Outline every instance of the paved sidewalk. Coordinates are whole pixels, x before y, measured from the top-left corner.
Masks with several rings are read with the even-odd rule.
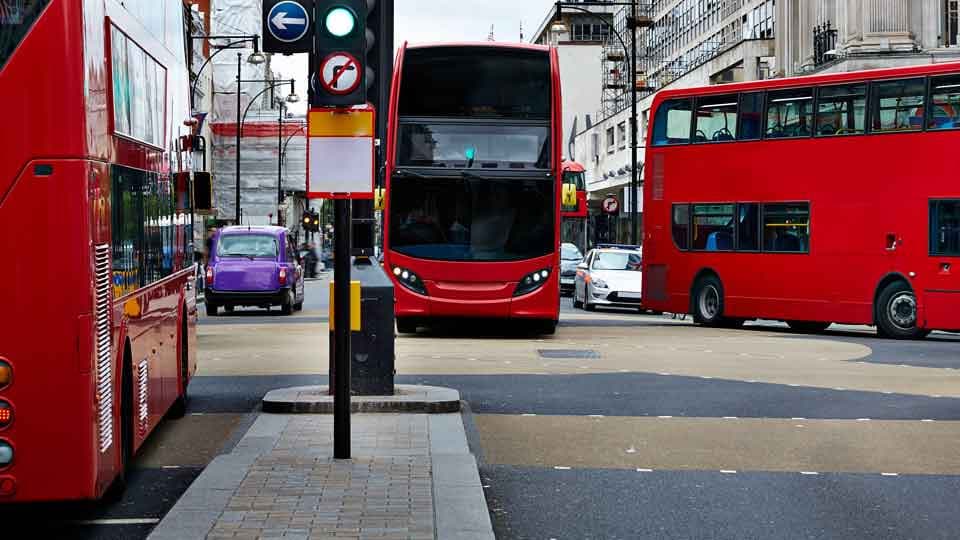
[[[411,540],[494,539],[474,456],[469,451],[460,414],[356,414],[352,416],[352,460],[333,461],[333,417],[328,415],[280,415],[262,414],[230,454],[219,456],[208,466],[150,535],[150,540],[233,539],[406,539]]]

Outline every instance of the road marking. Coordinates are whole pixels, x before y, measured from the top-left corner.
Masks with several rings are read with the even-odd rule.
[[[940,398],[943,396],[939,395],[933,395],[931,397],[936,398]]]
[[[834,390],[839,391],[844,391],[847,389],[843,387],[836,387],[838,388],[834,388]]]
[[[82,520],[67,522],[78,525],[135,525],[156,524],[160,522],[160,518],[127,518],[123,519],[117,518],[115,519],[104,519]]]
[[[525,413],[520,416],[527,417],[533,417],[537,416],[536,414],[532,413]]]
[[[196,413],[191,413],[191,416],[201,416],[205,415],[205,413],[199,412],[194,412]]]
[[[812,476],[819,475],[819,473],[818,472],[810,471],[801,471],[800,474],[803,475],[808,475]]]
[[[932,419],[922,419],[921,422],[930,423],[934,422],[934,420]]]
[[[735,416],[726,416],[722,418],[726,420],[735,420],[739,418]]]
[[[711,376],[703,376],[700,378],[705,379],[713,379],[713,377]]]
[[[182,467],[178,465],[165,465],[161,467],[163,468],[161,469],[179,469]]]
[[[642,472],[646,473],[653,472],[653,469],[641,468],[637,468],[636,471],[638,472]]]
[[[871,420],[868,418],[858,418],[857,421],[860,422],[867,422]]]
[[[723,474],[737,474],[737,471],[735,470],[721,470],[720,472]]]
[[[571,470],[571,467],[565,466],[554,466],[554,469],[557,470]]]
[[[881,473],[882,476],[889,477],[895,477],[899,476],[899,473]]]
[[[749,383],[757,383],[758,381],[753,379],[746,381]]]
[[[802,417],[794,417],[790,420],[797,421],[802,421],[806,420],[806,418]]]
[[[604,418],[604,415],[596,414],[590,414],[592,415],[588,415],[588,417],[593,418]]]
[[[662,416],[658,416],[659,419],[672,419],[673,417],[674,416],[664,415]]]
[[[658,374],[662,376],[671,376],[671,373],[666,372],[662,372]]]
[[[787,385],[790,387],[798,387],[801,385],[797,384],[791,383]]]

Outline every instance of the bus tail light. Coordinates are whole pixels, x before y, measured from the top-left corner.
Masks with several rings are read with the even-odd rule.
[[[4,440],[0,440],[0,469],[6,468],[13,463],[14,455],[14,449],[8,442]]]
[[[287,283],[287,270],[285,267],[281,267],[279,271],[279,282],[280,286],[285,286]]]
[[[7,427],[12,423],[13,419],[13,409],[9,402],[4,400],[0,400],[0,430],[1,430]]]
[[[540,288],[546,283],[548,282],[550,275],[550,268],[545,269],[541,269],[524,276],[518,284],[513,295],[518,296],[524,295],[532,292]]]
[[[425,285],[422,279],[412,271],[400,267],[394,266],[393,269],[393,273],[399,283],[406,288],[414,292],[425,296],[428,295]]]
[[[12,367],[5,359],[0,359],[0,390],[6,388],[12,381]]]
[[[206,271],[205,277],[206,281],[206,285],[211,286],[213,285],[214,279],[214,271],[212,266],[207,266]]]

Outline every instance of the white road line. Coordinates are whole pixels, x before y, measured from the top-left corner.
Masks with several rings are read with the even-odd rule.
[[[653,472],[653,469],[643,468],[637,468],[636,471],[638,472],[642,472],[646,473]]]
[[[662,376],[671,376],[671,373],[666,372],[662,372],[658,374]]]
[[[537,416],[536,414],[532,413],[525,413],[520,415],[523,417],[533,417]]]
[[[604,418],[604,415],[596,414],[592,414],[587,416],[590,418]]]
[[[659,416],[656,418],[661,419],[672,419],[673,417],[674,416],[664,415],[663,416]]]
[[[791,383],[787,385],[790,387],[798,387],[801,385],[797,384]]]
[[[843,387],[836,387],[838,388],[834,388],[834,390],[839,391],[844,391],[847,389]]]
[[[860,422],[867,422],[871,420],[868,418],[859,418],[855,421]]]
[[[819,474],[818,472],[810,471],[801,471],[800,474],[803,475],[814,476]]]
[[[156,524],[160,522],[160,519],[156,518],[117,518],[115,519],[105,519],[85,520],[71,521],[67,523],[78,525],[135,525]]]
[[[881,473],[882,476],[889,477],[895,477],[899,476],[899,473]]]
[[[934,422],[936,420],[930,419],[922,419],[921,422],[930,423]]]
[[[712,379],[715,377],[709,376],[703,376],[700,378],[705,379]]]
[[[726,420],[735,420],[739,418],[735,416],[726,416],[722,418]]]
[[[571,470],[571,467],[565,466],[554,466],[554,469],[557,470]]]
[[[806,420],[806,418],[802,417],[794,417],[790,420],[797,421],[802,421]]]
[[[199,412],[194,412],[196,413],[191,413],[191,416],[201,416],[205,415],[205,413]]]
[[[182,467],[178,465],[165,465],[161,467],[163,468],[161,469],[179,469]]]
[[[737,474],[737,471],[735,470],[721,470],[720,472],[723,474]]]

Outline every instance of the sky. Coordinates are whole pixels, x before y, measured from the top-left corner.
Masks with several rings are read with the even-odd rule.
[[[516,42],[520,40],[520,29],[522,21],[524,41],[528,42],[555,3],[551,0],[395,0],[395,48],[405,41],[413,43],[453,41],[486,41],[493,24],[495,40],[499,41]],[[274,55],[272,61],[273,69],[285,78],[297,78],[297,89],[306,88],[307,58],[305,54],[288,56]],[[291,108],[292,112],[302,114],[306,108],[306,92],[302,91],[300,96],[302,101]]]

